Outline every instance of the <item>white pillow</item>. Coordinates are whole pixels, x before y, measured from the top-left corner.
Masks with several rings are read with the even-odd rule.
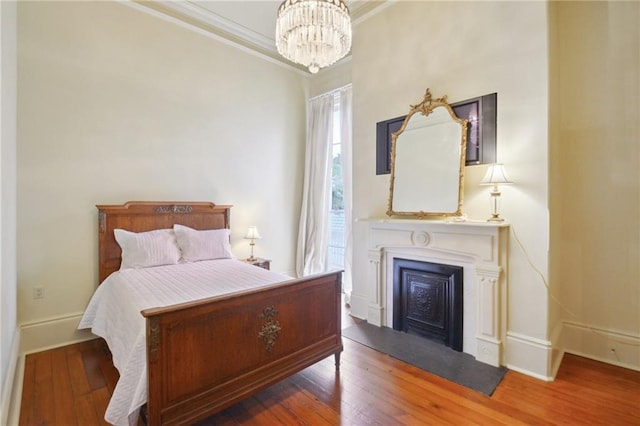
[[[200,231],[181,225],[175,224],[173,229],[176,237],[177,243],[182,253],[182,257],[184,261],[194,262],[195,261],[228,258],[233,258],[230,246],[230,233],[229,229],[204,230]]]
[[[136,233],[120,229],[114,229],[115,238],[122,250],[122,260],[120,269],[141,268],[178,263],[180,258],[180,251],[177,245],[175,235],[172,229],[163,229],[146,232]]]

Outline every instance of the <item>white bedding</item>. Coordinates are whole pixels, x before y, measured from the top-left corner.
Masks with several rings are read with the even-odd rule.
[[[99,286],[88,305],[78,328],[91,328],[93,333],[105,339],[111,351],[114,365],[121,374],[105,414],[105,420],[115,425],[136,425],[140,407],[147,401],[147,380],[145,330],[145,322],[140,312],[147,308],[168,306],[183,302],[250,289],[268,284],[285,281],[290,278],[231,258],[119,271],[112,274]]]

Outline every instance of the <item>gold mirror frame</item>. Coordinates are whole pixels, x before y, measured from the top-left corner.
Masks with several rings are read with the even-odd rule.
[[[414,105],[410,105],[411,108],[400,129],[392,135],[391,164],[390,189],[387,214],[389,216],[400,216],[424,218],[425,217],[443,217],[458,216],[462,215],[465,157],[466,153],[467,133],[468,120],[458,118],[450,105],[446,101],[446,96],[434,99],[431,94],[428,88],[421,103]],[[394,210],[394,187],[396,178],[398,139],[405,131],[412,117],[418,113],[426,118],[432,114],[438,108],[445,108],[453,123],[460,124],[459,155],[458,182],[457,207],[451,211],[431,211],[426,203],[425,208],[417,211],[398,211]],[[423,187],[420,182],[412,182],[420,188]],[[450,142],[457,144],[457,139]],[[429,179],[429,184],[436,179]],[[425,139],[425,143],[432,142]]]

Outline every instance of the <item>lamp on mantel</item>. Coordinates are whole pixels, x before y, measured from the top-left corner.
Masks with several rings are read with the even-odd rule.
[[[499,198],[501,194],[498,187],[499,184],[509,184],[513,183],[508,177],[503,164],[493,164],[489,166],[484,177],[480,183],[480,185],[494,185],[491,193],[492,217],[487,220],[488,221],[501,222],[505,220],[499,216],[498,208],[499,206]]]
[[[251,240],[250,241],[251,253],[249,258],[246,260],[253,261],[257,259],[254,256],[254,252],[255,240],[257,239],[261,239],[261,238],[260,234],[259,234],[256,226],[250,226],[248,229],[246,236],[243,238]]]
[[[275,37],[275,41],[278,52],[288,60],[306,66],[313,75],[321,68],[329,66],[345,56],[350,51],[352,38],[351,21],[348,8],[343,0],[285,0],[279,7],[277,14]]]

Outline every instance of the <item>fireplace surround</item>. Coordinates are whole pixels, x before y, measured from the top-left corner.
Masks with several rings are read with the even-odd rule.
[[[458,266],[463,269],[463,351],[472,355],[479,361],[496,366],[504,365],[503,347],[506,333],[507,267],[507,248],[509,225],[505,223],[473,222],[459,222],[450,220],[390,219],[365,219],[368,230],[368,301],[367,322],[379,326],[393,327],[393,259],[404,259]]]

